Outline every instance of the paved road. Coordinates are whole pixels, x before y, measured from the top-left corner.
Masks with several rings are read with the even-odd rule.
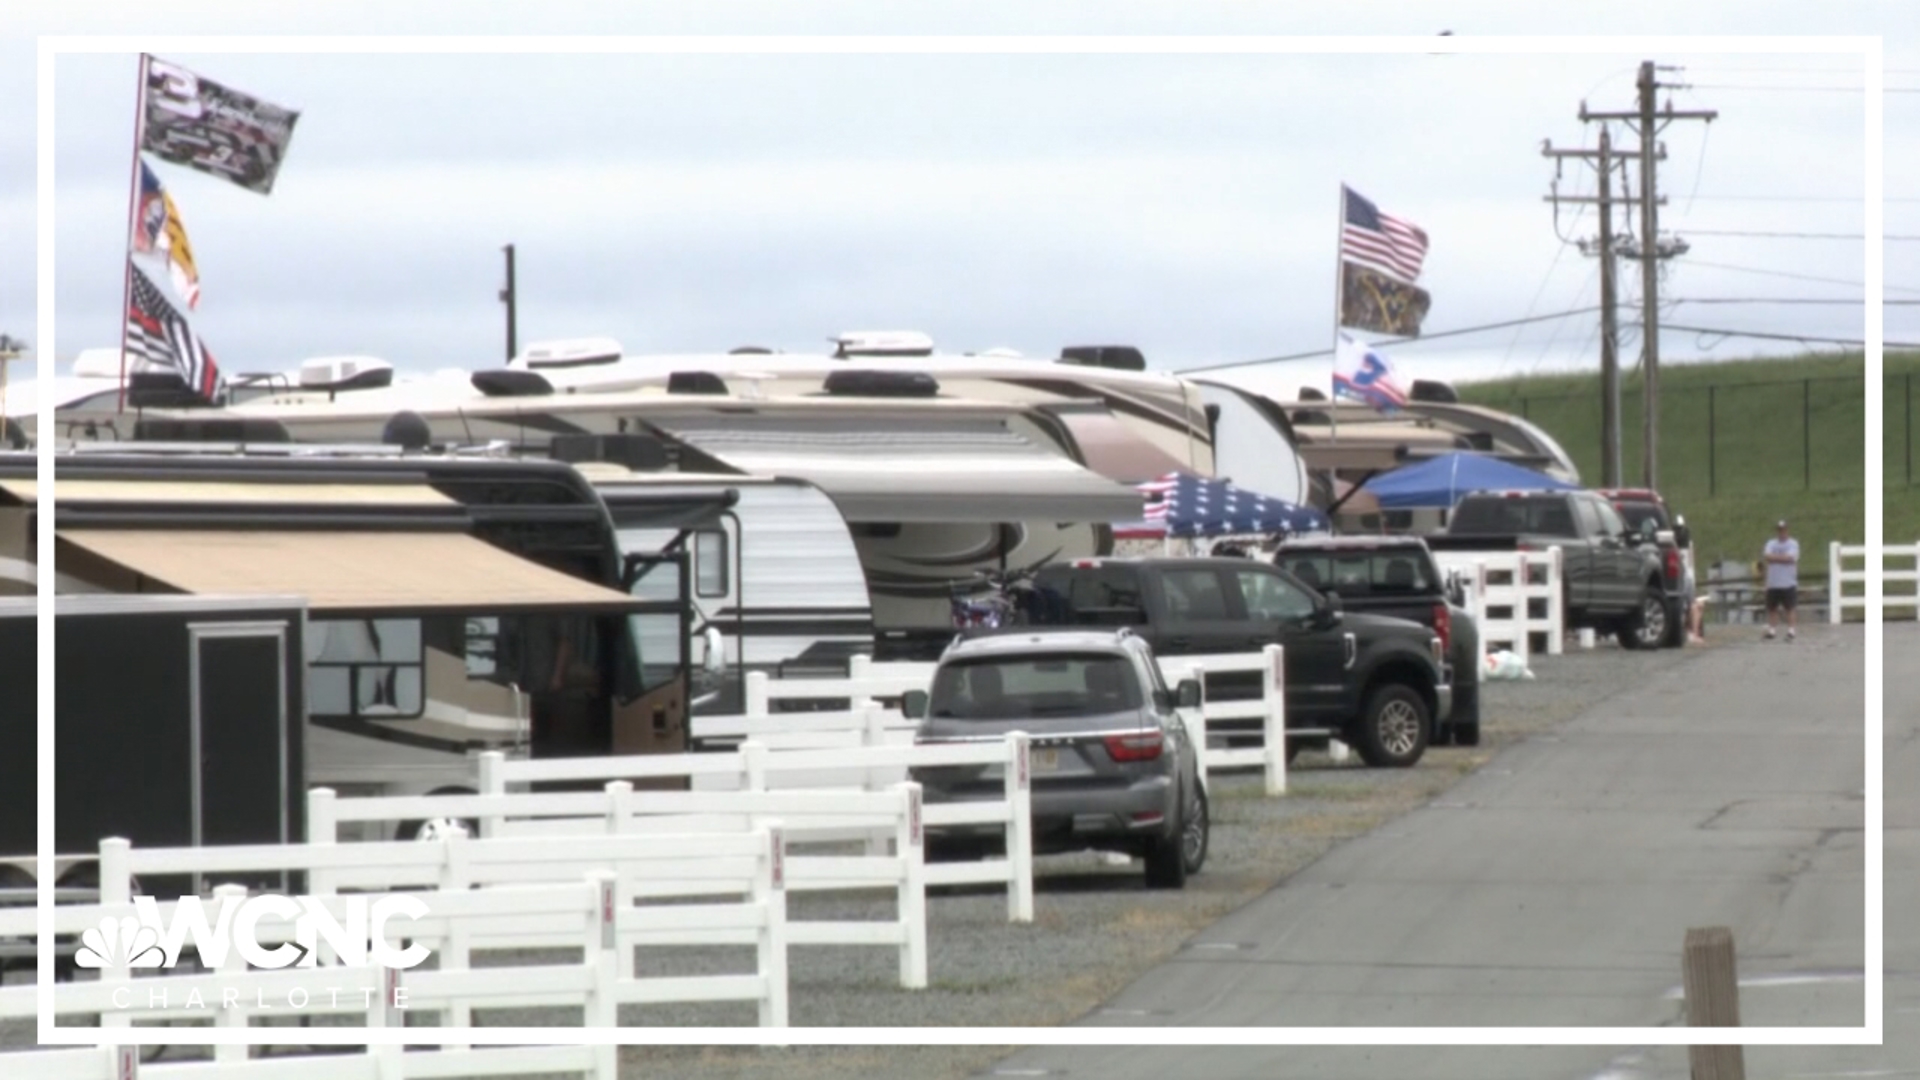
[[[1864,1023],[1864,644],[1860,629],[1814,627],[1795,645],[1730,642],[1502,755],[1433,804],[1340,849],[1193,939],[1177,958],[1150,972],[1082,1022],[1098,1026],[1654,1026],[1680,1023],[1679,950],[1687,927],[1729,925],[1737,940],[1743,1020],[1750,1026],[1854,1026]],[[1079,1048],[1027,1050],[996,1067],[996,1073],[1124,1080],[1179,1073],[1210,1077],[1629,1078],[1686,1076],[1684,1048]],[[1885,699],[1887,1047],[1749,1048],[1749,1076],[1920,1076],[1920,1018],[1920,799],[1902,779],[1920,774],[1920,688],[1893,675]],[[1920,634],[1903,626],[1887,631],[1888,671],[1914,666]]]

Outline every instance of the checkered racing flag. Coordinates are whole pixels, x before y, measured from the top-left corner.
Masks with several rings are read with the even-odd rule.
[[[132,284],[130,306],[127,315],[127,352],[158,366],[172,369],[191,391],[210,403],[215,402],[224,387],[214,358],[181,315],[169,304],[161,291],[138,265],[130,261],[129,268]]]

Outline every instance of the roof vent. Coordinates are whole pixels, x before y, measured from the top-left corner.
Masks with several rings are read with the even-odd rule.
[[[488,397],[539,396],[553,393],[553,387],[545,377],[535,372],[511,369],[487,369],[472,373],[470,380],[472,386]]]
[[[822,384],[825,394],[842,396],[908,398],[925,398],[938,396],[940,384],[926,372],[859,370],[837,370],[828,374]]]
[[[930,356],[934,351],[934,344],[930,336],[916,331],[855,331],[841,334],[831,340],[836,343],[835,358]]]
[[[377,388],[392,385],[394,374],[392,365],[384,360],[367,356],[334,356],[312,358],[302,362],[299,372],[299,386],[311,390],[336,390]]]
[[[511,364],[529,370],[558,369],[616,363],[623,355],[622,347],[616,339],[603,337],[560,340],[532,343]]]
[[[729,350],[728,355],[770,355],[774,353],[773,349],[760,346],[741,346]]]
[[[1458,403],[1460,399],[1456,391],[1450,384],[1440,381],[1416,379],[1412,382],[1409,395],[1411,400],[1441,403]]]
[[[1102,346],[1071,346],[1062,349],[1061,358],[1063,362],[1079,365],[1130,371],[1145,371],[1147,366],[1143,353],[1137,347],[1120,345]]]
[[[668,377],[666,391],[671,394],[726,395],[730,392],[723,378],[715,372],[703,370],[671,372]]]

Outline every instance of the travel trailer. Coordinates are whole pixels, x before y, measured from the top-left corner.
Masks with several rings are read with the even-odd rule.
[[[32,523],[43,509],[30,455],[0,455],[0,538],[10,565],[36,573],[52,562],[62,595],[295,597],[305,604],[304,626],[289,642],[304,655],[303,782],[356,791],[414,793],[463,787],[472,774],[471,752],[491,748],[539,756],[684,750],[690,655],[681,560],[624,560],[603,503],[577,472],[562,462],[311,454],[296,457],[207,452],[66,453],[56,463],[55,551],[37,551]],[[656,597],[634,595],[651,573],[676,583]],[[109,652],[89,659],[95,671],[124,664],[126,656]],[[644,640],[669,643],[655,656],[635,646]]]

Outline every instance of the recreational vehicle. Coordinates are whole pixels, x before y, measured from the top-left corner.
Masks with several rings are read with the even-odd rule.
[[[299,788],[318,783],[346,790],[413,793],[462,787],[471,777],[470,753],[491,748],[541,755],[670,751],[685,748],[689,657],[683,559],[623,560],[604,506],[577,472],[560,462],[312,455],[297,457],[205,453],[68,453],[56,463],[55,551],[35,550],[33,521],[43,508],[31,456],[0,454],[0,533],[10,565],[38,572],[51,562],[62,594],[298,597],[306,605],[302,630],[288,642],[302,654],[305,713]],[[75,672],[121,670],[125,655],[71,656]],[[658,656],[635,647],[642,640],[662,643]]]

